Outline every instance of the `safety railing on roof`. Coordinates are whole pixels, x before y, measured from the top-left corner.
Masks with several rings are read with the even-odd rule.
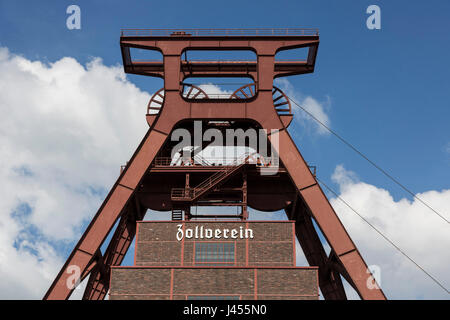
[[[236,160],[241,159],[234,157],[204,157],[197,155],[194,158],[188,157],[170,158],[172,157],[157,157],[154,159],[153,166],[158,167],[177,166],[208,166],[225,167],[236,166]],[[248,156],[247,163],[252,164],[259,166],[271,166],[275,160],[270,157],[264,157],[258,154],[255,154]]]
[[[238,28],[226,28],[222,29],[121,29],[121,36],[206,36],[204,37],[211,36],[318,36],[319,32],[318,29],[312,28],[250,28],[246,29]]]

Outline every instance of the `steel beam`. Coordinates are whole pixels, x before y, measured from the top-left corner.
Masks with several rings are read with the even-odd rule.
[[[307,213],[307,211],[301,199],[298,199],[291,219],[295,221],[295,230],[296,236],[301,246],[309,265],[319,267],[319,285],[324,298],[328,300],[346,300],[346,295],[339,273],[328,266],[328,258],[318,235],[315,229],[311,218]],[[289,208],[287,208],[286,213],[289,217]]]
[[[368,288],[367,283],[368,277],[372,276],[364,260],[323,192],[291,138],[287,130],[282,130],[269,136],[269,140],[277,139],[278,143],[273,145],[280,158],[298,191],[299,195],[314,219],[331,248],[336,255],[338,261],[345,269],[359,296],[363,299],[373,300],[386,299],[382,290],[377,288],[372,289]]]
[[[119,177],[101,206],[72,252],[68,259],[60,271],[44,297],[45,300],[58,299],[68,299],[74,288],[70,284],[74,281],[73,268],[79,268],[80,275],[85,275],[87,269],[97,257],[97,253],[109,233],[117,220],[124,212],[126,206],[157,153],[166,139],[167,135],[151,128],[147,133],[125,169]]]
[[[134,238],[136,231],[136,221],[142,220],[145,214],[140,207],[140,205],[135,196],[134,197],[135,201],[131,201],[126,211],[122,216],[109,244],[103,256],[99,255],[95,268],[91,272],[83,297],[84,300],[103,300],[107,293],[109,288],[111,266],[117,266],[121,264]]]
[[[67,283],[74,278],[70,269],[76,265],[80,271],[80,280],[92,274],[85,295],[86,299],[102,299],[107,291],[110,266],[120,264],[134,236],[133,217],[130,201],[141,186],[144,177],[150,170],[151,163],[176,125],[182,121],[199,119],[248,121],[267,131],[272,144],[295,188],[292,192],[297,198],[292,202],[291,215],[296,221],[296,234],[309,262],[318,266],[321,273],[321,286],[324,296],[331,299],[345,298],[339,273],[345,277],[363,299],[386,299],[381,289],[369,289],[366,284],[371,275],[363,259],[331,206],[286,129],[289,122],[278,115],[273,103],[273,79],[278,76],[313,71],[319,42],[319,34],[300,31],[294,34],[273,35],[269,37],[257,35],[246,35],[229,37],[221,35],[200,36],[201,32],[197,30],[195,34],[181,33],[158,35],[137,33],[133,36],[123,33],[120,41],[125,71],[131,73],[140,73],[164,78],[164,100],[158,113],[149,121],[150,129],[114,185],[110,192],[43,299],[68,299],[73,289]],[[204,76],[215,74],[221,76],[231,76],[230,72],[244,73],[254,78],[257,95],[246,101],[228,100],[205,101],[184,99],[180,93],[181,87],[180,83],[187,76],[204,72]],[[251,50],[256,53],[257,61],[255,65],[213,63],[212,65],[203,64],[182,63],[181,55],[188,49],[203,50]],[[130,54],[130,47],[160,51],[163,56],[162,64],[135,64]],[[306,63],[276,63],[275,56],[280,50],[310,47]],[[327,257],[313,224],[313,218],[332,249],[332,254]],[[119,225],[104,255],[100,254],[100,247],[119,218]],[[165,168],[152,168],[153,171],[174,171],[179,169]],[[166,200],[161,200],[161,207],[166,207]],[[154,199],[163,199],[159,193]],[[189,71],[183,70],[185,64]],[[192,73],[195,67],[198,73]]]

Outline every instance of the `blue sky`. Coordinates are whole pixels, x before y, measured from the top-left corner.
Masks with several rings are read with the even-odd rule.
[[[289,79],[299,90],[323,101],[330,99],[331,105],[329,112],[332,122],[332,127],[415,192],[446,188],[450,179],[448,145],[450,134],[448,128],[450,92],[448,53],[450,49],[449,24],[447,14],[450,9],[450,3],[443,1],[419,2],[393,1],[258,1],[258,5],[254,2],[230,1],[216,5],[209,1],[174,2],[138,1],[42,1],[36,2],[14,1],[1,1],[0,22],[2,33],[0,44],[28,58],[52,62],[66,56],[74,57],[82,64],[94,57],[101,57],[106,65],[121,64],[121,57],[118,44],[120,28],[241,27],[319,27],[321,40],[314,74],[293,77]],[[368,181],[388,187],[398,196],[396,188],[387,180],[332,137],[316,139],[307,136],[301,141],[302,152],[307,160],[318,165],[321,176],[329,176],[337,163],[352,163],[352,168]],[[365,25],[367,5],[379,3],[382,13],[382,30],[368,30]],[[79,4],[82,14],[82,30],[67,30],[65,9],[72,3]],[[151,92],[161,84],[158,80],[137,76],[128,76],[134,83],[144,90]]]
[[[321,104],[329,119],[332,128],[415,193],[450,190],[450,107],[449,53],[450,49],[450,21],[448,17],[450,1],[413,2],[409,1],[230,1],[225,2],[203,1],[32,1],[8,1],[0,0],[0,47],[5,47],[12,54],[49,65],[66,57],[73,58],[84,67],[96,57],[100,57],[105,67],[121,66],[119,39],[121,28],[210,28],[305,27],[319,28],[320,44],[314,74],[290,77],[289,81],[300,98],[311,97]],[[328,184],[343,192],[343,185],[331,177],[339,164],[356,175],[358,180],[389,192],[395,201],[411,197],[331,135],[315,133],[300,123],[296,123],[289,129],[302,154],[309,163],[318,167],[318,176]],[[160,80],[138,76],[128,75],[127,79],[142,91],[151,94],[162,86]],[[369,30],[366,26],[366,7],[375,3],[381,7],[381,30]],[[66,25],[66,9],[72,3],[81,7],[81,30],[67,30]],[[108,188],[108,182],[114,182],[114,176],[95,187]],[[82,230],[87,220],[86,216],[84,222],[74,227]],[[74,240],[66,240],[67,248],[72,248]],[[145,104],[137,107],[144,117]],[[424,214],[433,215],[427,208],[423,207]],[[53,242],[55,248],[60,250],[60,242]],[[100,196],[93,204],[101,202]]]

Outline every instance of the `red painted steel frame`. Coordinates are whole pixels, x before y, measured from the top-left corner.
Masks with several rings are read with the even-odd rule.
[[[319,266],[320,274],[319,281],[324,297],[330,299],[346,299],[339,273],[346,278],[362,299],[386,299],[381,289],[369,289],[366,284],[369,275],[366,264],[321,189],[286,129],[289,122],[277,113],[273,105],[272,90],[274,77],[313,72],[319,41],[318,33],[289,33],[289,31],[262,35],[257,33],[224,35],[211,33],[184,34],[179,32],[166,34],[138,32],[134,34],[123,33],[120,40],[125,72],[162,77],[164,81],[165,100],[160,111],[152,120],[148,131],[138,148],[112,188],[102,205],[47,292],[44,299],[67,299],[73,291],[66,284],[73,276],[67,268],[74,265],[81,269],[81,279],[92,273],[84,298],[89,299],[103,299],[109,286],[110,266],[119,265],[135,233],[133,213],[139,211],[139,207],[134,206],[136,191],[155,157],[176,124],[187,119],[236,120],[251,120],[270,132],[274,129],[279,130],[268,137],[272,141],[275,136],[279,142],[274,146],[297,191],[296,205],[289,214],[291,219],[296,221],[296,235],[310,264]],[[257,91],[254,98],[240,102],[214,101],[206,99],[199,101],[184,99],[180,93],[180,82],[194,74],[198,76],[221,76],[240,75],[251,76],[255,81]],[[225,68],[219,63],[206,61],[192,69],[193,74],[183,66],[181,55],[186,49],[205,50],[253,50],[258,60],[248,67],[236,62],[234,69]],[[130,47],[160,51],[164,60],[157,65],[133,62],[129,52]],[[309,49],[307,61],[292,61],[282,68],[275,60],[275,55],[278,51],[304,47]],[[313,218],[332,249],[332,255],[328,258],[312,224]],[[120,223],[111,243],[102,257],[100,247],[119,218]]]

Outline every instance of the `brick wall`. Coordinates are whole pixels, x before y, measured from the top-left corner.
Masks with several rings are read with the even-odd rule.
[[[298,299],[318,299],[317,267],[306,268],[284,267],[272,268],[268,267],[254,268],[245,268],[221,267],[217,268],[179,267],[168,268],[148,267],[112,267],[110,291],[110,299],[176,299],[183,300],[190,296],[208,295],[215,296],[234,296],[244,300],[259,299],[285,299],[289,300]]]
[[[110,299],[174,299],[181,300],[205,296],[226,296],[245,300],[260,299],[318,299],[318,271],[316,267],[306,268],[295,267],[295,252],[294,223],[289,221],[246,221],[242,222],[190,221],[171,221],[167,222],[146,221],[138,223],[135,253],[135,267],[112,267],[110,290]],[[194,259],[198,242],[218,244],[227,243],[234,255],[232,263],[216,263],[212,266],[205,265]],[[214,230],[237,229],[243,228],[244,238],[217,238],[202,239],[185,237],[187,228],[194,230],[196,226]],[[182,224],[185,236],[182,241],[177,241],[178,224]],[[252,229],[253,238],[245,238],[245,229]]]
[[[295,247],[293,227],[293,222],[288,221],[272,222],[274,221],[260,222],[211,222],[189,221],[183,223],[183,230],[202,226],[214,230],[234,229],[238,230],[247,228],[253,230],[253,239],[244,239],[220,238],[202,239],[186,238],[182,241],[177,241],[176,236],[179,222],[164,222],[146,221],[138,223],[138,227],[136,247],[135,266],[175,266],[179,265],[188,266],[196,265],[194,259],[195,242],[232,242],[235,246],[235,262],[232,266],[295,266]]]

